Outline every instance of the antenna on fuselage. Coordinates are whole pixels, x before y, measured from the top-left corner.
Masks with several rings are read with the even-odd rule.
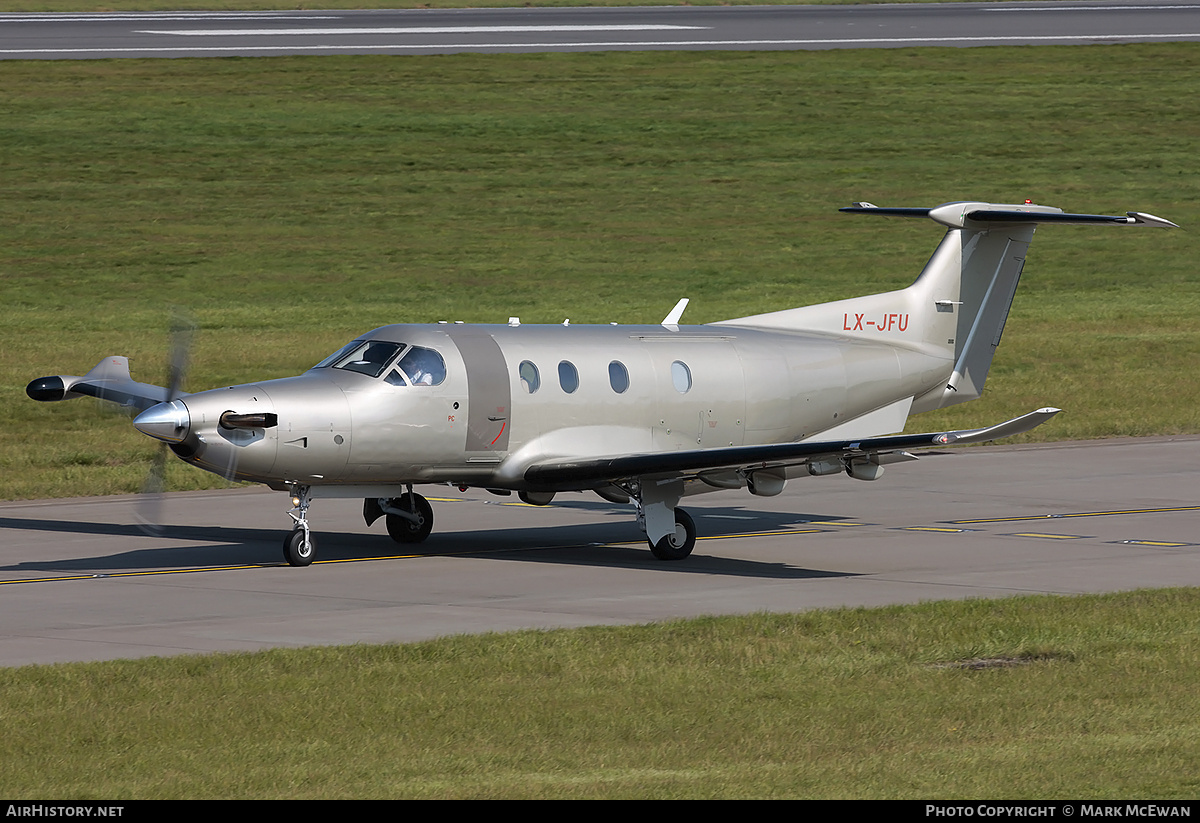
[[[689,298],[681,298],[661,323],[663,326],[672,330],[676,330],[680,319],[689,302]]]

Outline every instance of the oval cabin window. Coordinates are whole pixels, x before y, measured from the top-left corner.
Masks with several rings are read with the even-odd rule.
[[[535,364],[527,360],[521,362],[519,366],[519,376],[521,384],[525,391],[529,394],[535,393],[540,387],[540,377],[539,372]]]
[[[681,361],[673,361],[671,368],[672,381],[676,390],[681,393],[685,393],[689,391],[692,385],[692,378],[689,367]]]
[[[618,361],[612,361],[609,365],[609,372],[610,384],[614,392],[620,394],[625,392],[629,387],[629,376],[626,367]]]
[[[565,393],[575,393],[579,386],[579,381],[578,372],[575,366],[571,363],[567,361],[561,361],[558,367],[560,385]]]

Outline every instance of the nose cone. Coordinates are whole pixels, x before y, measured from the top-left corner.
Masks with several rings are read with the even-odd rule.
[[[189,411],[181,399],[155,405],[134,418],[133,425],[142,433],[168,443],[180,443],[189,435],[191,423]]]

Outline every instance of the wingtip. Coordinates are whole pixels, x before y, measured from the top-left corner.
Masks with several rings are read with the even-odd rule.
[[[1179,225],[1171,221],[1146,213],[1129,211],[1127,215],[1133,223],[1144,225],[1171,228],[1179,228]]]

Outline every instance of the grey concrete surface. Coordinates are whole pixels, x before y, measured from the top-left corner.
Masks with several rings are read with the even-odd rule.
[[[316,501],[310,514],[318,539],[319,562],[305,569],[283,566],[281,544],[290,525],[286,495],[253,489],[168,495],[163,508],[166,530],[160,537],[145,536],[135,525],[134,497],[0,503],[0,666],[348,643],[402,642],[460,633],[645,622],[679,617],[1041,593],[1081,593],[1200,584],[1200,437],[947,450],[890,468],[873,484],[838,476],[794,481],[775,499],[723,491],[684,500],[702,535],[691,558],[668,564],[653,559],[634,522],[632,509],[582,494],[561,495],[551,507],[528,507],[511,498],[440,487],[421,488],[434,502],[436,529],[418,556],[390,541],[380,523],[367,530],[357,501]]]

